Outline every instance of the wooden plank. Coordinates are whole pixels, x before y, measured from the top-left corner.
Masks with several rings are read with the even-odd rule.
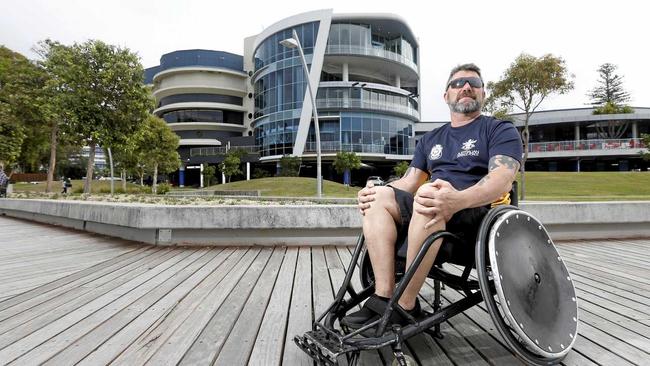
[[[579,289],[584,292],[593,294],[593,295],[609,299],[609,300],[618,304],[624,307],[646,315],[646,319],[650,314],[650,307],[646,301],[644,300],[641,302],[634,300],[629,299],[623,296],[620,296],[613,293],[591,285],[584,282],[579,282]]]
[[[614,312],[600,304],[594,304],[588,301],[579,301],[579,306],[581,313],[586,311],[615,323],[634,333],[647,337],[650,335],[650,326],[641,323],[635,320]]]
[[[313,320],[312,315],[311,268],[311,251],[309,247],[300,247],[294,279],[294,283],[288,321],[282,365],[298,365],[311,366],[313,363],[310,357],[295,345],[292,340],[295,335],[302,334],[311,329]]]
[[[615,267],[620,270],[625,271],[631,274],[635,274],[644,269],[648,259],[646,258],[641,258],[637,255],[633,257],[627,257],[623,254],[619,253],[615,250],[611,250],[611,253],[605,252],[600,252],[595,248],[585,247],[587,248],[563,248],[560,255],[583,261],[587,261],[597,263],[607,263],[609,267]]]
[[[635,365],[625,359],[614,353],[609,350],[607,345],[600,345],[585,337],[578,336],[574,345],[574,350],[584,355],[588,355],[588,358],[601,365]]]
[[[286,327],[289,314],[289,308],[298,251],[296,247],[289,247],[286,251],[284,259],[278,276],[267,308],[249,360],[247,365],[266,366],[280,365],[282,358],[282,351],[284,347],[284,341],[286,337]]]
[[[205,253],[195,250],[176,251],[177,255],[166,262],[149,271],[135,278],[114,290],[101,296],[70,313],[64,315],[57,320],[0,350],[0,359],[7,360],[12,360],[23,354],[28,358],[47,359],[65,347],[70,345],[70,340],[76,340],[107,320],[124,308],[136,301],[141,297],[167,281],[177,273],[179,269],[189,265]]]
[[[186,353],[196,339],[217,311],[224,305],[224,301],[232,291],[260,252],[259,248],[246,249],[236,250],[226,263],[225,272],[225,276],[210,292],[207,296],[205,301],[191,313],[183,324],[174,331],[167,338],[166,342],[161,342],[160,346],[156,352],[152,353],[147,363],[156,365],[164,363],[173,364],[177,364]],[[120,363],[122,364],[129,365],[129,363]]]
[[[465,314],[461,313],[453,317],[448,320],[449,325],[454,329],[484,358],[499,365],[519,365],[522,363],[513,356],[512,352],[502,343],[501,337],[494,338],[494,331],[490,332],[494,327],[491,320],[486,312],[473,311],[472,313],[481,318],[487,318],[488,322],[483,323],[483,327],[477,324],[475,320],[471,319]],[[432,301],[434,297],[434,291],[430,284],[424,284],[421,294]],[[452,295],[454,299],[449,301],[458,301],[464,297],[454,290],[450,289],[444,292],[445,298],[449,299]],[[431,303],[425,302],[421,302],[426,310],[433,312]]]
[[[119,313],[84,337],[71,347],[76,353],[80,353],[80,349],[90,349],[85,344],[90,346],[101,344],[78,363],[78,365],[104,365],[112,362],[131,344],[148,329],[164,319],[176,310],[178,303],[210,274],[223,261],[224,257],[219,257],[220,249],[206,249],[205,254],[190,265],[182,269],[164,284]],[[66,357],[66,361],[71,359]]]
[[[282,247],[276,247],[273,254],[267,264],[259,279],[251,293],[234,326],[217,357],[213,365],[239,365],[250,364],[249,360],[266,310],[270,300],[282,262],[286,248]]]
[[[109,291],[127,281],[132,276],[146,271],[146,265],[155,265],[165,260],[164,254],[169,254],[168,250],[163,252],[158,251],[154,256],[144,256],[121,268],[90,280],[61,292],[56,296],[52,296],[33,306],[29,303],[8,309],[2,313],[4,320],[0,321],[0,334],[4,333],[21,326],[27,331],[27,329],[33,331],[57,319],[59,314],[68,313],[82,305]],[[15,338],[18,335],[15,330],[12,334]],[[146,264],[140,261],[147,260]]]
[[[365,365],[373,365],[384,364],[377,350],[368,350],[360,352],[360,364]],[[338,247],[337,251],[345,271],[348,271],[351,261],[354,247]],[[358,263],[354,263],[355,269],[355,273],[353,273],[351,280],[351,284],[353,288],[357,293],[363,290],[359,276]],[[360,306],[356,306],[353,311],[360,309]],[[350,298],[350,296],[346,294],[346,298]]]
[[[312,255],[312,286],[313,294],[312,294],[314,314],[314,318],[321,316],[333,301],[332,286],[324,255],[323,247],[312,247],[311,253]]]
[[[37,304],[48,299],[62,291],[65,291],[71,287],[84,285],[83,279],[93,279],[92,275],[101,276],[111,271],[115,268],[128,264],[142,256],[146,256],[154,254],[158,249],[146,247],[142,247],[135,249],[92,266],[76,272],[72,275],[59,279],[43,285],[35,289],[13,297],[12,299],[0,302],[0,320],[2,320],[6,310],[11,308],[19,304],[24,307],[29,306],[34,303]]]
[[[178,302],[172,311],[159,318],[154,324],[146,328],[145,332],[128,346],[112,363],[116,365],[136,365],[143,364],[161,347],[165,344],[170,336],[178,329],[186,324],[191,314],[199,310],[201,306],[210,301],[209,296],[241,257],[245,250],[240,250],[239,254],[234,253],[238,250],[231,248],[226,248],[218,254],[211,266],[216,268],[195,288]],[[67,359],[60,353],[57,357],[63,360]]]
[[[597,294],[593,294],[583,290],[579,287],[576,287],[576,293],[579,300],[585,300],[595,304],[599,304],[600,306],[604,306],[613,311],[628,318],[633,319],[638,321],[644,319],[648,319],[648,314],[643,312],[638,311],[629,307],[622,305],[617,302],[618,298],[614,297],[609,298],[600,296]]]
[[[611,241],[600,246],[594,245],[581,245],[577,246],[571,245],[562,246],[557,249],[561,252],[586,253],[595,256],[605,256],[609,260],[620,260],[624,263],[631,263],[633,264],[647,260],[648,254],[647,252],[640,253],[636,251],[629,251],[629,245],[621,244],[617,244]],[[647,245],[646,250],[650,249],[650,245]]]
[[[642,335],[629,330],[625,327],[603,318],[584,310],[582,310],[579,315],[581,323],[585,323],[592,327],[608,334],[617,339],[615,343],[622,342],[636,348],[639,352],[650,360],[650,340],[648,337],[650,333]]]
[[[113,291],[121,285],[131,280],[133,276],[146,272],[146,267],[143,267],[130,273],[119,281],[114,283],[110,282],[96,288],[82,296],[68,298],[64,298],[62,304],[54,303],[56,304],[45,303],[42,311],[33,311],[35,316],[29,319],[18,317],[17,321],[20,322],[20,326],[16,327],[11,318],[7,321],[7,328],[12,328],[0,335],[0,349],[14,341],[28,336],[37,330],[43,328],[65,316],[72,313],[85,306],[94,302],[102,296],[109,296],[111,291]],[[169,259],[173,253],[170,252],[168,257],[164,255],[159,258],[153,258],[151,265],[155,266]],[[31,313],[25,313],[25,317],[31,316]]]
[[[587,277],[577,273],[572,273],[572,279],[577,286],[589,285],[594,288],[601,290],[609,296],[613,296],[622,298],[640,303],[646,303],[650,302],[650,296],[645,296],[645,294],[637,294],[627,290],[627,286],[617,283],[613,283],[609,281],[596,280],[591,277]]]
[[[184,365],[212,364],[214,360],[219,353],[232,329],[248,298],[252,290],[256,284],[271,255],[272,248],[264,248],[226,299],[223,306],[218,310],[189,349],[179,364]],[[149,364],[170,364],[162,360],[156,361],[155,359],[151,359]]]

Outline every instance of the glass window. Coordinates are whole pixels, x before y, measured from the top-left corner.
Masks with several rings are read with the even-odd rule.
[[[351,121],[352,123],[352,128],[350,128],[354,131],[361,131],[362,129],[362,118],[358,117],[352,117]]]
[[[365,131],[371,131],[372,129],[372,122],[371,118],[367,117],[364,117],[363,120],[362,130]]]

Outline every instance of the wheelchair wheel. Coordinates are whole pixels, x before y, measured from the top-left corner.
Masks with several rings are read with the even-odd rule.
[[[539,365],[555,364],[562,360],[572,347],[576,339],[578,315],[575,290],[568,271],[543,225],[535,218],[529,214],[510,206],[492,209],[484,220],[479,231],[476,249],[476,265],[481,291],[489,313],[499,332],[516,355],[527,363]]]

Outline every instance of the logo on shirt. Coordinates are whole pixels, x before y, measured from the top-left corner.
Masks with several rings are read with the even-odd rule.
[[[466,151],[470,150],[474,148],[477,141],[478,140],[470,139],[468,140],[462,144],[462,149]]]
[[[461,151],[457,154],[457,158],[469,156],[478,156],[479,154],[479,150],[474,149],[476,145],[477,140],[476,140],[470,138],[462,144],[462,150],[464,151]]]
[[[438,144],[437,144],[433,146],[430,152],[429,159],[432,160],[436,160],[440,158],[442,154],[443,149],[442,145]]]

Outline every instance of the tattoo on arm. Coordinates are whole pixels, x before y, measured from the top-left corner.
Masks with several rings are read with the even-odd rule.
[[[502,155],[496,155],[489,160],[488,171],[492,171],[496,169],[501,166],[505,166],[506,168],[514,171],[514,172],[518,171],[520,165],[518,161],[508,156]]]

